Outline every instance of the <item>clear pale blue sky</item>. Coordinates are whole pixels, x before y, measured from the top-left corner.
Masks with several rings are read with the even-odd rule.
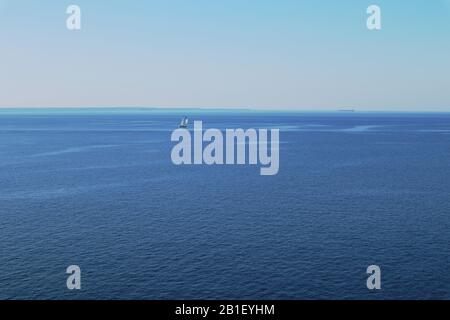
[[[352,107],[361,110],[437,110],[450,111],[450,0],[307,0],[154,0],[72,0],[0,0],[0,107],[58,106],[138,106],[161,107],[252,107],[278,109],[303,109],[314,110]],[[73,32],[66,30],[66,7],[76,3],[82,8],[82,31]],[[371,3],[381,6],[383,30],[374,32],[366,29],[366,9]]]

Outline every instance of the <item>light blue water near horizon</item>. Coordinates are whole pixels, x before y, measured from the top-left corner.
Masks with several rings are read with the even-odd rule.
[[[173,111],[99,111],[91,114],[75,110],[69,113],[36,111],[30,112],[0,112],[0,299],[450,299],[450,232],[450,165],[450,114],[304,113]],[[211,128],[280,128],[280,173],[272,177],[259,176],[259,166],[176,166],[171,163],[171,133],[185,114]],[[382,268],[382,291],[370,293],[366,287],[366,267],[374,263]],[[66,267],[74,263],[82,268],[82,291],[69,291],[66,287]]]

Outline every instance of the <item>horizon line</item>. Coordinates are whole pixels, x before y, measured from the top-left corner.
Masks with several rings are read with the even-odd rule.
[[[171,107],[131,106],[22,106],[18,107],[4,106],[0,106],[0,110],[52,110],[103,110],[112,109],[129,110],[180,111],[225,111],[234,112],[238,111],[251,112],[276,112],[285,113],[290,112],[294,113],[298,112],[333,113],[331,112],[352,114],[357,113],[450,113],[450,107],[446,108],[439,108],[427,110],[423,109],[412,110],[398,109],[389,110],[376,108],[365,110],[359,110],[356,108],[348,107],[323,109],[321,108],[317,110],[305,108],[280,108],[248,107],[181,107],[183,106]]]

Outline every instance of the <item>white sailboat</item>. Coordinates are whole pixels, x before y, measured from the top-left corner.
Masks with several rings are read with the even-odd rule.
[[[188,127],[189,119],[186,117],[184,117],[181,122],[179,126],[179,128],[186,128]]]

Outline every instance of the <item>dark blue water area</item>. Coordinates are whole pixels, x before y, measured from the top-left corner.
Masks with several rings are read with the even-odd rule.
[[[205,112],[187,113],[191,120],[202,120],[206,128],[280,128],[280,172],[274,176],[261,176],[256,165],[175,166],[171,160],[171,134],[185,114],[176,112],[124,112],[68,113],[0,113],[0,298],[5,299],[450,299],[450,114],[412,114]],[[374,263],[382,269],[382,289],[375,293],[366,288],[366,268]],[[76,264],[82,269],[82,291],[69,291],[66,287],[66,267]]]

